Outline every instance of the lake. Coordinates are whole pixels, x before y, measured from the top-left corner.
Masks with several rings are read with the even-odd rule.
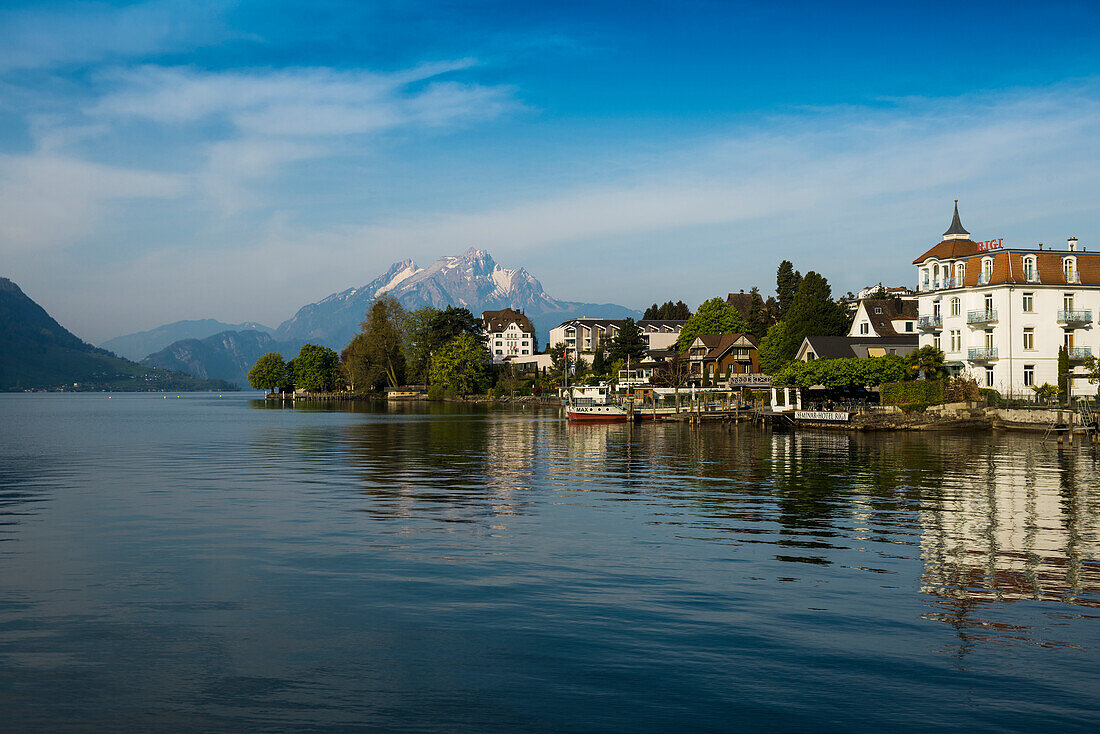
[[[10,730],[391,731],[824,731],[1095,731],[1100,691],[1100,454],[1090,445],[1062,446],[1032,434],[775,432],[717,424],[567,425],[555,409],[441,405],[270,407],[249,394],[0,395],[0,726]]]

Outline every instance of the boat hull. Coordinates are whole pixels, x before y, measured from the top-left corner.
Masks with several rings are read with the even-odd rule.
[[[628,422],[632,416],[620,406],[612,405],[605,406],[596,406],[574,407],[567,408],[567,420],[575,422],[600,422],[604,423],[617,422]]]

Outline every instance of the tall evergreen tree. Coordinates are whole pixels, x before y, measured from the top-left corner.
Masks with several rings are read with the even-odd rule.
[[[848,319],[845,310],[832,299],[830,286],[824,277],[813,271],[809,271],[800,281],[798,291],[784,319],[786,327],[779,355],[783,360],[790,361],[794,358],[804,338],[808,336],[840,336],[846,332]]]
[[[785,319],[789,310],[793,304],[802,280],[801,274],[793,269],[793,264],[787,260],[783,260],[777,269],[777,288],[778,316],[780,320]]]
[[[611,341],[608,351],[608,356],[611,362],[624,361],[629,357],[635,362],[645,356],[646,344],[639,328],[632,318],[627,318],[621,326],[616,335]]]

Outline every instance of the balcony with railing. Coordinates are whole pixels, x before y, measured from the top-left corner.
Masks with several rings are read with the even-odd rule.
[[[937,330],[942,328],[942,316],[936,315],[930,316],[920,316],[918,322],[918,328],[922,330]]]
[[[1072,324],[1091,323],[1092,318],[1091,314],[1091,310],[1061,310],[1057,312],[1057,322],[1061,324]]]
[[[991,272],[982,272],[979,276],[978,280],[977,285],[984,285],[989,283],[991,279]]]
[[[1080,361],[1092,356],[1092,351],[1090,347],[1067,347],[1068,356],[1071,361]]]
[[[1075,271],[1068,272],[1064,272],[1064,275],[1066,283],[1078,284],[1081,282],[1079,272]]]
[[[998,351],[996,347],[979,347],[977,348],[969,348],[968,353],[969,360],[974,361],[988,361],[998,359]]]
[[[967,323],[971,325],[986,324],[998,321],[998,313],[996,309],[984,309],[978,310],[968,311],[967,319]]]

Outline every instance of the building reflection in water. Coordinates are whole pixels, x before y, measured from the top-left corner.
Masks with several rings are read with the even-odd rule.
[[[927,616],[948,622],[961,629],[998,625],[995,620],[982,619],[981,607],[997,602],[1033,601],[1058,602],[1092,608],[1100,607],[1100,511],[1092,488],[1096,481],[1091,449],[1055,448],[1048,442],[1017,452],[989,453],[971,466],[972,475],[944,497],[939,507],[922,511],[921,554],[924,564],[920,590],[944,602]]]

